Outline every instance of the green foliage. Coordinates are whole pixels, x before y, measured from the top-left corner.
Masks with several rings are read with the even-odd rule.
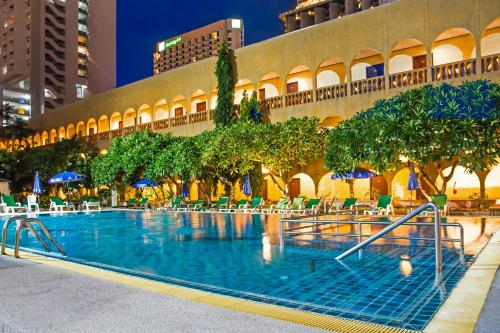
[[[480,80],[472,82],[466,82],[457,87],[446,84],[438,86],[428,85],[404,92],[390,99],[377,101],[373,107],[356,115],[350,119],[343,122],[329,134],[325,158],[326,167],[340,173],[351,171],[357,166],[365,164],[371,165],[379,172],[400,168],[402,155],[419,167],[421,179],[436,193],[444,193],[447,183],[452,177],[456,166],[461,165],[471,172],[488,168],[496,165],[499,154],[500,110],[500,90],[497,84]],[[436,173],[445,181],[439,189],[429,174]],[[442,171],[451,165],[451,173],[445,175]]]
[[[253,92],[251,96],[249,97],[246,91],[244,91],[242,100],[240,104],[240,108],[239,121],[253,121],[257,123],[262,123],[263,118],[259,101],[258,101],[256,92]]]
[[[13,115],[15,110],[13,106],[11,104],[8,103],[0,105],[0,122],[3,122],[7,124],[9,123]]]
[[[233,107],[234,101],[235,71],[235,61],[232,52],[228,47],[227,42],[223,42],[219,48],[218,53],[218,57],[215,72],[218,84],[217,89],[217,105],[215,111],[215,119],[214,119],[216,126],[226,126],[236,121],[237,117]]]
[[[6,129],[6,135],[8,138],[15,139],[20,139],[25,138],[35,133],[35,131],[34,130],[29,128],[26,121],[23,119],[19,117],[13,117],[11,116],[7,126]]]

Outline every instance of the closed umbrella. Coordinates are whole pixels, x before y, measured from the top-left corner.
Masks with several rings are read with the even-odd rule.
[[[408,182],[407,187],[408,190],[410,190],[410,209],[412,205],[412,194],[413,190],[418,190],[420,187],[418,182],[418,178],[415,171],[413,163],[410,163],[409,170],[410,168],[410,173]]]
[[[186,198],[190,196],[189,189],[187,183],[184,183],[183,186],[181,196],[182,198]]]
[[[249,196],[252,194],[252,190],[250,180],[250,178],[248,174],[246,174],[245,179],[244,188],[243,186],[243,191],[244,195]]]
[[[43,192],[43,190],[39,175],[39,174],[38,170],[35,175],[33,187],[32,192],[35,194],[42,194]]]

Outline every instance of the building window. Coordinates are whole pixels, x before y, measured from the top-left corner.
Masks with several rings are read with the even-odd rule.
[[[87,87],[86,85],[76,84],[76,94],[77,99],[84,99],[86,94]]]

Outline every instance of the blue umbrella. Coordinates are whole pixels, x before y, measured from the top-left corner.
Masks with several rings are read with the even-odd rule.
[[[190,195],[187,183],[184,183],[183,185],[182,194],[181,192],[181,197],[184,198],[189,197]]]
[[[410,168],[409,166],[410,171],[409,180],[408,179],[407,189],[410,190],[410,208],[412,205],[412,194],[413,190],[418,190],[420,187],[418,182],[418,178],[415,171],[413,163],[410,163]]]
[[[249,196],[251,195],[252,191],[250,180],[250,178],[248,174],[246,174],[245,179],[244,188],[243,186],[243,191],[244,195]]]
[[[135,188],[146,188],[155,187],[159,185],[158,183],[149,179],[143,179],[137,182],[132,186]]]
[[[71,172],[66,172],[66,171],[55,175],[49,180],[49,184],[66,183],[75,182],[83,180],[85,177],[82,175],[77,173]]]
[[[43,190],[41,182],[39,176],[39,172],[37,171],[35,175],[33,187],[32,192],[35,194],[42,194],[43,192]]]
[[[361,168],[355,168],[354,170],[350,172],[344,173],[333,174],[331,178],[334,179],[362,179],[371,178],[377,175],[371,171],[367,169]]]

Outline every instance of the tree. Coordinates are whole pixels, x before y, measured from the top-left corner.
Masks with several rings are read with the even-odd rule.
[[[273,182],[284,196],[289,196],[289,188],[288,184],[293,176],[292,171],[304,167],[313,160],[322,157],[326,144],[326,136],[327,132],[324,130],[318,130],[319,124],[319,119],[315,118],[306,117],[302,118],[293,118],[283,123],[279,123],[263,126],[265,133],[259,134],[259,161],[269,170],[269,174]]]
[[[263,123],[263,117],[259,101],[258,101],[256,92],[252,92],[250,98],[245,90],[243,94],[243,98],[241,101],[240,106],[240,110],[239,121],[252,121],[256,123]]]
[[[19,139],[19,140],[27,137],[35,133],[34,129],[29,128],[27,122],[23,119],[19,117],[11,117],[6,128],[7,132],[7,137],[13,139]]]
[[[234,94],[235,78],[236,78],[234,57],[231,50],[228,47],[227,42],[223,42],[219,48],[215,72],[218,84],[217,89],[217,105],[215,111],[215,117],[214,119],[216,126],[226,126],[236,121],[237,116],[234,110]]]
[[[8,124],[11,119],[13,114],[14,114],[14,108],[11,104],[7,103],[3,105],[0,105],[0,125],[4,125]]]
[[[500,87],[496,84],[486,81],[466,82],[457,87],[446,84],[438,86],[427,85],[416,89],[410,90],[390,99],[377,101],[373,107],[356,115],[352,118],[343,122],[330,133],[325,158],[326,166],[339,173],[352,171],[356,166],[366,164],[371,165],[379,172],[401,168],[403,161],[407,159],[419,168],[420,180],[430,187],[433,193],[445,193],[448,183],[453,176],[457,166],[460,165],[470,172],[487,169],[495,165],[499,156],[500,110]],[[433,174],[437,174],[442,181],[440,188]],[[444,171],[449,167],[451,171],[446,175]]]

